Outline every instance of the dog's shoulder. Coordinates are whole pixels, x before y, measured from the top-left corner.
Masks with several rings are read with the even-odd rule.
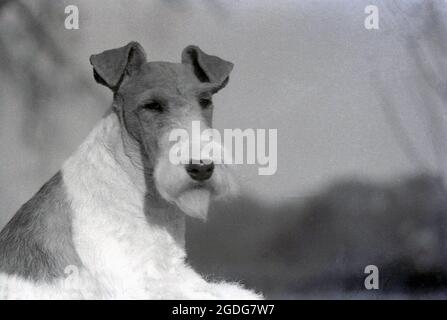
[[[0,233],[0,272],[17,275],[29,279],[35,280],[50,279],[62,276],[66,265],[80,265],[80,259],[75,250],[72,238],[71,216],[71,208],[65,190],[61,172],[58,172],[27,202],[20,209]]]

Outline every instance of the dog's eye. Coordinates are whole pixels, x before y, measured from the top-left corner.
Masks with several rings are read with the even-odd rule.
[[[161,103],[157,101],[153,101],[146,103],[142,105],[142,107],[143,109],[152,111],[159,112],[159,113],[163,112],[163,107]]]
[[[212,104],[212,100],[209,98],[200,98],[199,101],[200,106],[203,108],[207,108],[211,106]]]

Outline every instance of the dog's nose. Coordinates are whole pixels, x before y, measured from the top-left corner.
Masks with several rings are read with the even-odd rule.
[[[192,163],[192,161],[187,165],[186,166],[186,170],[190,177],[195,180],[198,181],[203,181],[208,179],[212,176],[214,169],[214,163],[212,162],[206,162],[206,163],[201,160],[200,159],[200,163]]]

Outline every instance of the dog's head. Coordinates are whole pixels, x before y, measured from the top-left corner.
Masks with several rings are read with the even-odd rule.
[[[123,47],[110,50],[91,56],[90,61],[93,67],[96,81],[110,88],[114,93],[114,111],[118,114],[123,130],[133,143],[138,144],[145,170],[151,174],[157,191],[164,199],[175,204],[187,214],[195,217],[206,218],[210,198],[226,196],[234,191],[234,181],[223,162],[215,158],[223,156],[222,152],[211,152],[209,156],[204,156],[200,153],[199,158],[190,156],[184,161],[174,164],[171,155],[176,152],[199,142],[202,149],[203,136],[191,129],[193,122],[200,125],[201,130],[211,128],[213,111],[212,96],[227,84],[233,64],[218,57],[209,55],[196,46],[189,46],[183,50],[180,63],[158,62],[147,62],[144,50],[138,43],[132,42]],[[180,130],[187,133],[188,139],[184,137],[178,141],[170,141],[174,130]]]

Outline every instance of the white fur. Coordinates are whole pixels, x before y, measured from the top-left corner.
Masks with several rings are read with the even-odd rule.
[[[18,298],[33,299],[70,299],[74,298],[101,299],[259,299],[261,296],[236,284],[207,282],[187,265],[184,260],[186,255],[183,243],[184,231],[184,216],[180,215],[171,222],[169,233],[166,228],[148,223],[143,211],[144,189],[142,182],[137,179],[131,179],[116,152],[120,152],[121,135],[119,121],[115,114],[110,114],[101,121],[71,158],[67,160],[63,167],[63,178],[73,213],[72,217],[74,244],[84,266],[76,275],[75,285],[67,286],[67,280],[62,279],[47,283],[37,283],[14,277],[0,274],[0,299],[14,299]],[[190,205],[197,202],[198,197],[205,201],[206,196],[194,194],[192,199],[182,200]],[[204,208],[193,208],[194,212]]]
[[[205,135],[198,132],[192,135],[191,128],[186,127],[183,129],[187,134],[188,138],[180,141],[174,144],[170,143],[169,138],[171,132],[162,136],[160,145],[161,151],[156,162],[154,173],[156,187],[163,198],[168,201],[175,204],[185,213],[195,218],[206,219],[208,211],[208,206],[211,199],[230,197],[236,193],[237,189],[233,176],[224,161],[224,157],[228,153],[222,145],[215,141],[210,142],[209,138]],[[212,177],[204,182],[196,182],[191,179],[186,172],[184,165],[190,162],[191,156],[190,152],[184,152],[196,148],[198,149],[200,159],[194,160],[211,161],[216,164]],[[181,155],[179,163],[174,163],[169,157],[171,153],[177,153],[178,151]],[[186,119],[185,124],[192,122]],[[175,128],[172,130],[177,130],[180,128]]]
[[[186,191],[179,195],[178,199],[176,201],[177,205],[187,214],[193,217],[205,220],[207,216],[210,199],[210,191],[201,189],[195,189]]]

